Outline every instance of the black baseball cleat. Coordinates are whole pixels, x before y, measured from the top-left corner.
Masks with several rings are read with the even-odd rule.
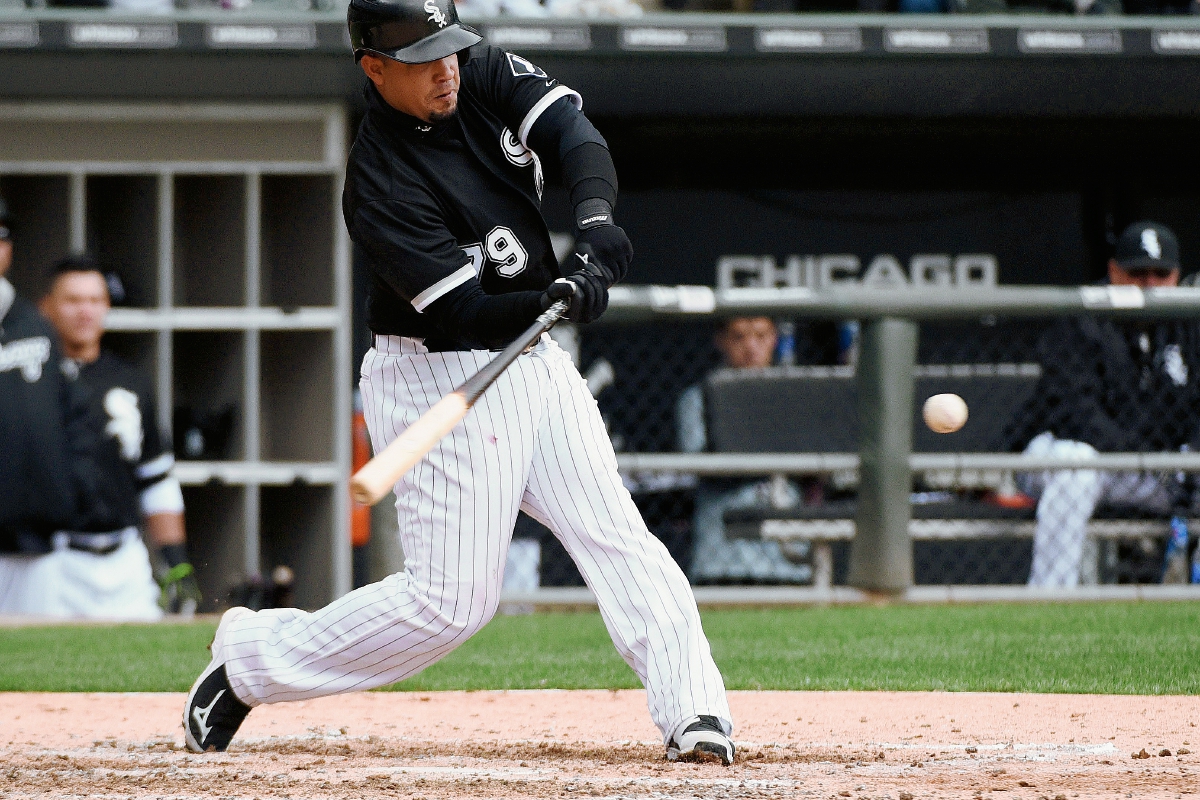
[[[724,732],[719,720],[715,716],[701,715],[681,724],[683,729],[674,735],[667,747],[667,757],[669,761],[720,762],[727,766],[733,763],[735,751],[733,742]]]
[[[253,611],[245,608],[232,608],[223,615],[210,647],[213,659],[192,686],[185,705],[183,723],[187,748],[193,752],[225,751],[250,709],[235,696],[227,679],[224,655],[222,651],[223,639],[226,624]]]

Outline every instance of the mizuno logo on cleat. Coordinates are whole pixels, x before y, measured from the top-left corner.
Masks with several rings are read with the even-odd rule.
[[[207,720],[213,708],[226,691],[222,688],[213,699],[207,708],[195,708],[192,713],[192,717],[195,722],[200,733],[199,742],[202,746],[212,728],[207,725]]]

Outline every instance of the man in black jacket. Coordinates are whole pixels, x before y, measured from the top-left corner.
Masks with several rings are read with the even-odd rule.
[[[1028,455],[1071,457],[1085,461],[1097,452],[1172,451],[1200,446],[1200,329],[1195,322],[1142,320],[1123,322],[1089,316],[1062,320],[1047,332],[1039,344],[1044,375],[1012,438]],[[1024,490],[1039,498],[1030,585],[1068,587],[1096,580],[1095,548],[1087,542],[1086,524],[1100,503],[1168,515],[1179,500],[1179,488],[1175,480],[1155,473],[1113,473],[1084,469],[1032,473],[1022,476]],[[1109,265],[1110,285],[1146,288],[1178,286],[1180,270],[1178,243],[1169,228],[1153,222],[1138,222],[1124,229]]]
[[[51,535],[69,523],[77,507],[76,475],[87,471],[71,448],[78,439],[82,418],[72,404],[72,390],[59,367],[61,359],[54,331],[32,303],[19,296],[5,277],[12,263],[13,247],[6,205],[0,198],[0,614],[44,613],[45,609],[32,590],[42,580],[35,574],[36,556],[51,552]]]

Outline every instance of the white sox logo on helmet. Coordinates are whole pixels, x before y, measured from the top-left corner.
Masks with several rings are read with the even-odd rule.
[[[1158,236],[1157,231],[1152,228],[1148,228],[1142,231],[1141,238],[1141,244],[1144,251],[1152,258],[1161,258],[1162,254],[1162,248]]]
[[[447,25],[447,18],[445,14],[437,5],[435,0],[425,0],[423,8],[429,14],[428,21],[436,23],[441,29]]]

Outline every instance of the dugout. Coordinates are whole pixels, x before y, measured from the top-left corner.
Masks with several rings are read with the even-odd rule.
[[[1178,232],[1188,272],[1200,250],[1200,192],[1185,179],[1200,167],[1200,24],[1187,18],[671,14],[626,21],[477,20],[491,40],[526,55],[584,94],[587,111],[609,141],[623,181],[619,218],[637,246],[637,282],[716,284],[723,257],[771,258],[782,274],[789,257],[854,256],[862,269],[884,254],[906,268],[918,255],[990,254],[1000,283],[1081,284],[1100,278],[1113,234],[1133,218],[1154,217]],[[215,542],[199,559],[210,575],[271,569],[270,560],[329,555],[327,574],[299,579],[312,590],[300,603],[314,606],[350,588],[344,482],[349,460],[349,430],[309,435],[304,419],[349,419],[349,391],[365,341],[361,324],[346,324],[361,305],[337,214],[338,166],[360,110],[360,75],[350,59],[341,13],[250,10],[243,13],[185,11],[166,17],[130,18],[97,11],[0,7],[0,190],[23,195],[35,233],[18,225],[17,283],[32,291],[38,270],[66,248],[105,247],[146,278],[141,308],[126,317],[122,348],[156,370],[165,415],[193,394],[213,410],[235,406],[235,445],[223,459],[200,460],[186,469],[193,540]],[[636,407],[608,410],[627,450],[668,449],[672,398],[714,362],[707,326],[648,327],[583,342],[584,366],[603,355],[618,367],[618,385],[683,362]],[[186,302],[188,258],[165,255],[197,228],[238,231],[232,251],[201,253],[221,277]],[[292,264],[280,227],[291,203],[317,224],[317,281],[294,283],[312,270],[263,272],[263,260]],[[155,157],[116,152],[145,132],[145,115],[169,118],[180,110]],[[307,134],[277,136],[254,120],[260,114],[309,114]],[[316,375],[332,388],[291,404],[296,374]],[[946,361],[937,343],[957,341],[957,331],[930,331],[921,360]],[[547,202],[553,229],[569,224],[551,189]],[[75,151],[55,151],[70,130]],[[168,198],[161,175],[179,176]],[[278,508],[296,516],[283,527]]]

